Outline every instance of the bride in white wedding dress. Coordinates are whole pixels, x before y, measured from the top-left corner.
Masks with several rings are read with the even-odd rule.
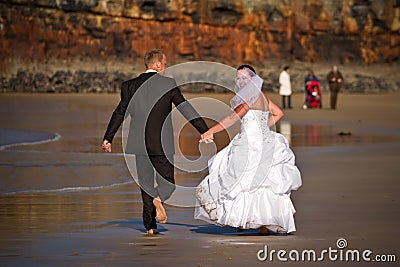
[[[263,81],[250,65],[242,65],[237,69],[236,84],[236,95],[231,100],[232,109],[235,111],[201,136],[200,142],[211,142],[215,134],[233,125],[236,121],[240,120],[241,124],[240,132],[234,137],[228,145],[209,160],[209,175],[203,179],[196,189],[196,197],[195,218],[219,225],[235,227],[239,230],[248,229],[260,229],[260,234],[266,234],[270,231],[284,233],[290,233],[296,230],[293,216],[295,212],[290,196],[292,190],[296,190],[302,185],[300,172],[295,165],[295,157],[285,137],[269,129],[283,117],[282,110],[271,101],[265,97],[261,90]]]

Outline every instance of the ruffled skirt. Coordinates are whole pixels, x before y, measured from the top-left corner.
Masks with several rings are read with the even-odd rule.
[[[260,138],[248,138],[246,134],[239,134],[231,141],[229,145],[216,154],[209,162],[209,175],[203,179],[196,190],[197,204],[195,208],[195,218],[219,225],[237,227],[247,229],[251,228],[255,229],[264,226],[274,232],[291,232],[296,231],[294,217],[295,209],[290,198],[291,191],[299,188],[302,184],[300,172],[295,165],[295,157],[285,137],[278,133],[270,131],[267,136]]]

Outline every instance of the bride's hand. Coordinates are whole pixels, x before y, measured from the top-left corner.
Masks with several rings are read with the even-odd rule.
[[[201,139],[199,141],[200,143],[204,142],[205,143],[209,143],[213,142],[214,137],[212,132],[207,131],[207,132],[201,135]]]

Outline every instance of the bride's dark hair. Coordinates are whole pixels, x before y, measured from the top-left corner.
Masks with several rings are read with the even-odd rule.
[[[255,70],[252,66],[245,64],[241,65],[237,68],[237,72],[239,70],[241,70],[246,68],[252,71],[253,73],[252,72],[251,76],[255,76],[253,75],[257,73],[256,72]]]

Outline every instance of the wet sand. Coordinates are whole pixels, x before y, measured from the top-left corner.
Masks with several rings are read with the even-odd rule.
[[[213,226],[193,219],[193,208],[167,206],[169,223],[159,226],[160,236],[145,235],[141,219],[141,200],[138,188],[131,178],[122,154],[120,132],[115,140],[115,154],[102,154],[99,145],[112,112],[119,99],[119,95],[0,95],[1,129],[47,132],[49,136],[60,135],[61,139],[46,143],[8,147],[0,151],[0,245],[0,266],[82,266],[273,266],[287,264],[279,261],[275,253],[273,260],[259,261],[256,253],[267,245],[269,250],[314,250],[318,252],[328,248],[337,249],[336,240],[346,238],[348,245],[346,249],[371,250],[374,254],[393,254],[399,259],[399,236],[397,229],[400,218],[399,180],[400,114],[400,93],[374,95],[339,94],[338,110],[302,110],[303,94],[293,95],[294,110],[285,110],[285,119],[277,126],[289,139],[296,156],[296,162],[302,173],[303,186],[291,195],[297,211],[295,216],[297,231],[292,235],[259,236],[256,231],[236,232],[234,228]],[[178,172],[176,178],[178,184],[196,185],[206,173],[189,174]],[[183,153],[193,156],[199,148],[189,145],[197,139],[196,135],[186,134],[181,144]],[[362,266],[375,264],[363,262],[330,261],[326,255],[325,260],[311,265],[340,266],[348,264]],[[186,94],[187,98],[212,97],[227,102],[229,95],[202,95]],[[274,94],[269,97],[279,105],[279,96]],[[289,263],[310,266],[309,261],[293,262]],[[223,147],[224,141],[221,135],[216,147]],[[380,263],[381,266],[394,266],[394,263]],[[328,107],[328,95],[323,106]]]

